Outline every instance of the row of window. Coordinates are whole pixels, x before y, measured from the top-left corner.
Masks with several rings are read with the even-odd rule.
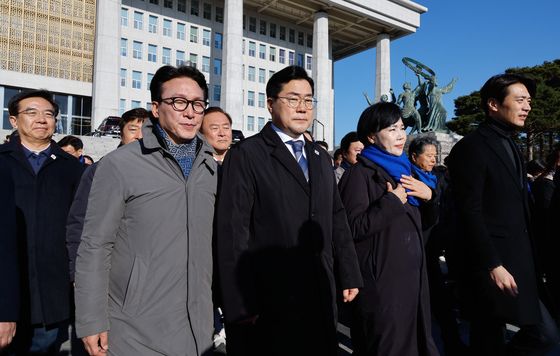
[[[312,70],[312,56],[309,55],[305,56],[301,53],[297,53],[281,48],[278,49],[274,46],[269,46],[268,53],[268,61],[274,62],[278,61],[280,64],[284,64],[293,65],[297,63],[298,66],[304,67],[309,70]],[[257,43],[253,41],[248,41],[248,55],[251,57],[256,57]],[[258,48],[259,48],[258,56],[260,59],[267,60],[267,46],[261,43]],[[245,39],[243,39],[242,48],[242,53],[245,54],[245,43]],[[289,56],[286,59],[286,54]]]
[[[187,13],[187,4],[186,0],[162,0],[160,3],[160,0],[149,0],[149,3],[159,5],[161,4],[165,8],[171,9],[176,8],[178,12]],[[212,20],[212,4],[204,2],[202,5],[202,17],[207,20]],[[190,14],[198,17],[201,13],[201,9],[199,0],[191,0],[190,5]],[[223,23],[224,15],[224,11],[223,7],[216,6],[214,13],[214,20],[219,23]],[[123,15],[123,11],[129,11],[125,8],[121,8],[121,20],[125,15],[128,19],[128,13],[124,14]]]
[[[297,31],[294,29],[272,23],[267,23],[267,20],[260,19],[259,22],[258,33],[261,35],[267,35],[273,38],[279,38],[280,40],[287,41],[291,43],[296,43],[301,46],[307,45],[308,49],[313,47],[313,35],[308,33],[307,34],[301,31]],[[257,33],[257,18],[249,16],[248,32]],[[246,30],[246,16],[243,14],[243,29]]]
[[[250,106],[255,106],[255,92],[253,91],[248,91],[247,100],[247,105]],[[265,93],[259,92],[258,95],[258,107],[261,108],[265,108],[265,106],[266,98]]]
[[[247,116],[246,127],[247,130],[250,131],[255,131],[255,117],[253,116]],[[261,131],[265,124],[265,118],[263,117],[258,117],[257,120],[257,131]]]

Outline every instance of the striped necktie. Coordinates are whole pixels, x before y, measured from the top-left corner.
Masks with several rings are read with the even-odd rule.
[[[296,161],[297,161],[305,176],[306,180],[309,180],[308,173],[307,161],[303,154],[303,150],[304,142],[300,140],[291,140],[286,142],[291,145],[293,149],[295,155]]]

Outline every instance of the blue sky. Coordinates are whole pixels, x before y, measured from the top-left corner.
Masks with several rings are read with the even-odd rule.
[[[429,10],[422,15],[420,26],[417,32],[391,43],[391,84],[397,96],[402,92],[402,84],[406,81],[417,82],[413,73],[400,62],[403,57],[411,57],[427,65],[436,72],[439,86],[447,85],[454,76],[459,79],[451,93],[443,96],[449,119],[454,116],[453,99],[479,89],[489,77],[512,67],[532,66],[560,58],[560,2],[556,0],[535,0],[531,1],[511,0],[415,0]],[[362,93],[366,91],[373,100],[375,83],[375,48],[361,53],[336,62],[334,66],[335,108],[335,145],[349,131],[355,130],[358,118],[367,105]]]

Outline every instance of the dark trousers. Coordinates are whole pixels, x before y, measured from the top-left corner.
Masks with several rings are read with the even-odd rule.
[[[542,318],[542,320],[539,324],[531,325],[523,325],[507,345],[505,341],[505,326],[503,321],[496,320],[486,316],[478,315],[471,320],[471,330],[470,335],[471,351],[472,355],[481,356],[533,356],[544,355],[552,348],[560,342],[560,336],[556,325],[543,303],[539,301]]]
[[[67,323],[62,323],[49,326],[34,326],[26,325],[23,323],[18,323],[15,337],[11,344],[5,349],[0,352],[0,356],[38,355],[45,356],[57,356],[61,345],[60,335],[68,325]]]

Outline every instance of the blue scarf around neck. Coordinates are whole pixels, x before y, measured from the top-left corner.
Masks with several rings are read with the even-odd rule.
[[[370,145],[362,150],[361,155],[383,168],[398,184],[403,174],[411,176],[413,172],[418,178],[418,179],[433,189],[436,189],[437,178],[433,173],[424,171],[411,163],[404,152],[399,156],[395,156],[383,150],[375,145]],[[409,204],[415,206],[420,206],[420,201],[416,197],[408,195],[407,200]]]
[[[183,144],[174,144],[169,138],[167,134],[159,124],[160,123],[155,123],[155,126],[159,134],[165,142],[168,150],[171,155],[175,158],[184,174],[185,178],[188,178],[194,162],[196,157],[197,139],[196,135],[190,142]]]

